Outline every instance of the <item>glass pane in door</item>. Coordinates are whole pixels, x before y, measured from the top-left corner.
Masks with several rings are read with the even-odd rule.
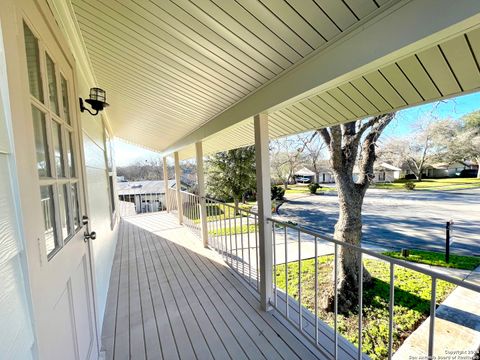
[[[75,230],[79,228],[81,226],[79,202],[78,197],[78,183],[73,183],[75,184],[71,184],[71,196],[72,200],[71,202],[73,219],[73,223]]]
[[[55,65],[52,59],[46,54],[47,75],[50,104],[51,109],[55,114],[59,115],[58,93],[57,86],[55,69]]]
[[[66,149],[67,159],[69,171],[69,176],[70,178],[74,178],[76,176],[73,150],[72,133],[69,131],[67,131],[66,144]]]
[[[43,214],[44,227],[45,241],[47,256],[56,250],[59,246],[57,234],[55,228],[56,228],[55,217],[55,209],[53,193],[53,186],[41,186],[41,203]]]
[[[59,186],[59,200],[61,220],[61,224],[62,238],[67,239],[73,232],[73,227],[70,220],[70,211],[68,193],[68,184],[64,184]]]
[[[47,137],[46,125],[45,114],[34,106],[32,106],[32,112],[34,129],[35,141],[35,145],[37,157],[37,167],[38,173],[40,177],[51,177],[50,160],[48,148]]]
[[[25,23],[24,24],[24,35],[26,54],[28,74],[30,93],[36,98],[42,102],[44,101],[42,82],[40,68],[40,62],[38,41],[37,39]]]
[[[52,124],[53,138],[54,152],[55,164],[57,175],[57,177],[65,177],[65,170],[63,152],[63,146],[61,132],[61,125],[53,121]]]
[[[61,86],[62,96],[63,110],[63,114],[62,114],[65,121],[71,126],[71,122],[69,108],[69,104],[68,89],[67,82],[63,76],[61,76]]]

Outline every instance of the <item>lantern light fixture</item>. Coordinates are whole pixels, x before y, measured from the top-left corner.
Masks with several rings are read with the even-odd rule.
[[[106,101],[106,93],[104,89],[94,87],[90,89],[89,99],[84,99],[86,103],[90,104],[91,107],[95,112],[90,111],[89,109],[84,106],[83,98],[79,98],[80,108],[80,112],[88,111],[91,115],[95,116],[106,107],[110,105]]]

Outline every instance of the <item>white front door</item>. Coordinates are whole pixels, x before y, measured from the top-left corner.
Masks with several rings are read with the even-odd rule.
[[[97,331],[96,327],[91,274],[89,241],[83,241],[86,228],[82,223],[82,216],[85,212],[85,202],[83,172],[80,153],[80,127],[78,122],[77,105],[74,87],[73,61],[67,49],[63,48],[49,21],[41,11],[41,7],[22,2],[25,7],[19,13],[19,49],[23,49],[23,58],[20,62],[25,74],[24,96],[29,100],[25,102],[25,119],[13,119],[24,122],[21,137],[17,126],[15,138],[24,152],[18,156],[23,165],[19,172],[22,198],[22,211],[24,215],[29,258],[28,262],[32,295],[34,322],[36,329],[40,359],[93,359],[98,357]]]

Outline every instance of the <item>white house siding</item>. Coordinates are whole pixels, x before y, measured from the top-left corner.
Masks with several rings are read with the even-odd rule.
[[[9,142],[11,123],[6,69],[3,47],[2,20],[0,17],[0,282],[1,286],[0,295],[0,359],[31,359],[34,342],[33,329],[30,312],[30,301],[26,276],[26,263],[25,252],[20,230],[20,218],[18,210],[18,194],[16,190],[16,173],[12,151],[13,145]]]
[[[102,325],[112,264],[116,242],[116,227],[112,230],[108,181],[104,137],[104,128],[102,117],[98,115],[94,117],[84,112],[81,117],[83,133],[83,141],[85,158],[87,189],[88,194],[87,205],[89,210],[90,226],[91,230],[97,232],[97,239],[92,241],[94,258],[94,277],[96,293],[98,329],[101,329]],[[76,77],[79,79],[79,96],[86,97],[89,93],[89,86],[82,81],[82,77],[80,74]]]

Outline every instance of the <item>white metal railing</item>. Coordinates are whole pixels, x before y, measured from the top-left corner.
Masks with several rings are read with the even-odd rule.
[[[235,206],[209,198],[205,198],[206,206],[208,244],[210,248],[214,250],[223,257],[224,261],[235,271],[246,280],[249,285],[258,292],[260,280],[258,271],[259,265],[258,228],[258,215],[251,211],[245,209],[240,206],[235,210]],[[201,229],[200,206],[200,196],[184,191],[180,191],[184,225],[200,237]],[[168,202],[174,206],[168,209],[176,213],[176,190],[172,188],[170,192],[172,200]]]
[[[338,262],[340,249],[348,249],[356,253],[358,261],[359,280],[363,278],[363,266],[365,258],[369,257],[385,262],[389,269],[388,336],[388,359],[392,358],[393,352],[395,281],[395,267],[406,268],[428,276],[431,283],[430,316],[427,354],[432,358],[435,335],[435,320],[437,292],[437,281],[441,280],[480,293],[480,286],[425,268],[413,263],[389,257],[364,248],[336,240],[313,230],[275,219],[270,218],[266,220],[272,223],[272,252],[273,262],[272,275],[273,281],[272,288],[273,297],[270,302],[287,321],[295,326],[313,344],[328,357],[336,359],[339,355],[339,349],[353,359],[369,358],[363,351],[362,345],[363,337],[363,281],[358,282],[358,346],[356,347],[340,336],[338,326],[338,293],[334,285],[333,327],[319,319],[318,261],[322,254],[333,256],[333,284],[338,283],[339,266]],[[258,293],[260,288],[258,214],[253,211],[212,199],[205,197],[209,247],[222,256],[225,262],[249,284]],[[184,191],[180,191],[184,225],[197,234],[201,235],[200,196]],[[313,312],[306,308],[302,302],[303,283],[302,274],[302,260],[314,258],[314,307]],[[176,189],[169,189],[167,196],[169,210],[174,212],[177,208]],[[277,285],[277,271],[279,266],[285,266],[285,289],[280,289]],[[296,301],[289,290],[288,281],[295,277],[298,282],[298,296]],[[294,274],[289,273],[288,263],[298,263]]]
[[[333,239],[308,228],[304,228],[291,224],[270,218],[266,221],[272,222],[273,244],[273,258],[274,270],[273,298],[271,303],[286,319],[300,330],[317,348],[328,351],[328,355],[336,359],[338,355],[339,341],[338,320],[338,297],[336,285],[334,289],[334,304],[333,339],[329,339],[329,333],[322,332],[325,325],[318,317],[319,294],[318,283],[318,263],[320,246],[330,246],[333,251],[333,284],[337,283],[339,270],[338,265],[339,248],[349,249],[358,255],[358,344],[356,358],[361,359],[366,357],[362,350],[363,318],[363,262],[365,257],[369,257],[383,261],[389,265],[389,282],[390,288],[388,314],[388,359],[392,359],[393,351],[395,281],[395,267],[403,267],[428,276],[431,282],[430,316],[427,354],[432,359],[435,333],[435,321],[437,290],[437,281],[441,280],[480,293],[480,287],[472,283],[425,268],[410,262],[389,257],[364,248]],[[313,240],[313,252],[309,258],[314,258],[314,309],[313,314],[302,305],[302,259],[306,259],[302,254],[303,247],[309,243],[301,239]],[[294,248],[288,244],[297,246],[296,262],[298,263],[297,272],[293,275],[288,273],[288,267],[290,251]],[[298,277],[298,300],[294,301],[289,295],[288,280],[293,276]],[[278,265],[284,265],[285,271],[285,289],[278,289],[276,274]],[[284,258],[279,264],[278,258],[279,254],[278,244],[283,238]],[[325,345],[329,340],[333,342],[331,348]]]
[[[120,216],[124,217],[125,216],[162,211],[166,209],[166,199],[164,194],[156,192],[152,192],[147,189],[142,189],[142,187],[128,189],[128,192],[119,194],[119,204]]]
[[[212,199],[206,197],[207,215],[207,225],[209,242],[209,246],[218,252],[229,266],[239,274],[252,288],[258,292],[260,287],[259,258],[258,214],[250,210],[244,209],[241,204],[237,209],[232,205]]]
[[[176,190],[175,188],[168,188],[167,191],[167,199],[166,197],[167,210],[172,212],[176,212],[178,207],[177,205]]]

